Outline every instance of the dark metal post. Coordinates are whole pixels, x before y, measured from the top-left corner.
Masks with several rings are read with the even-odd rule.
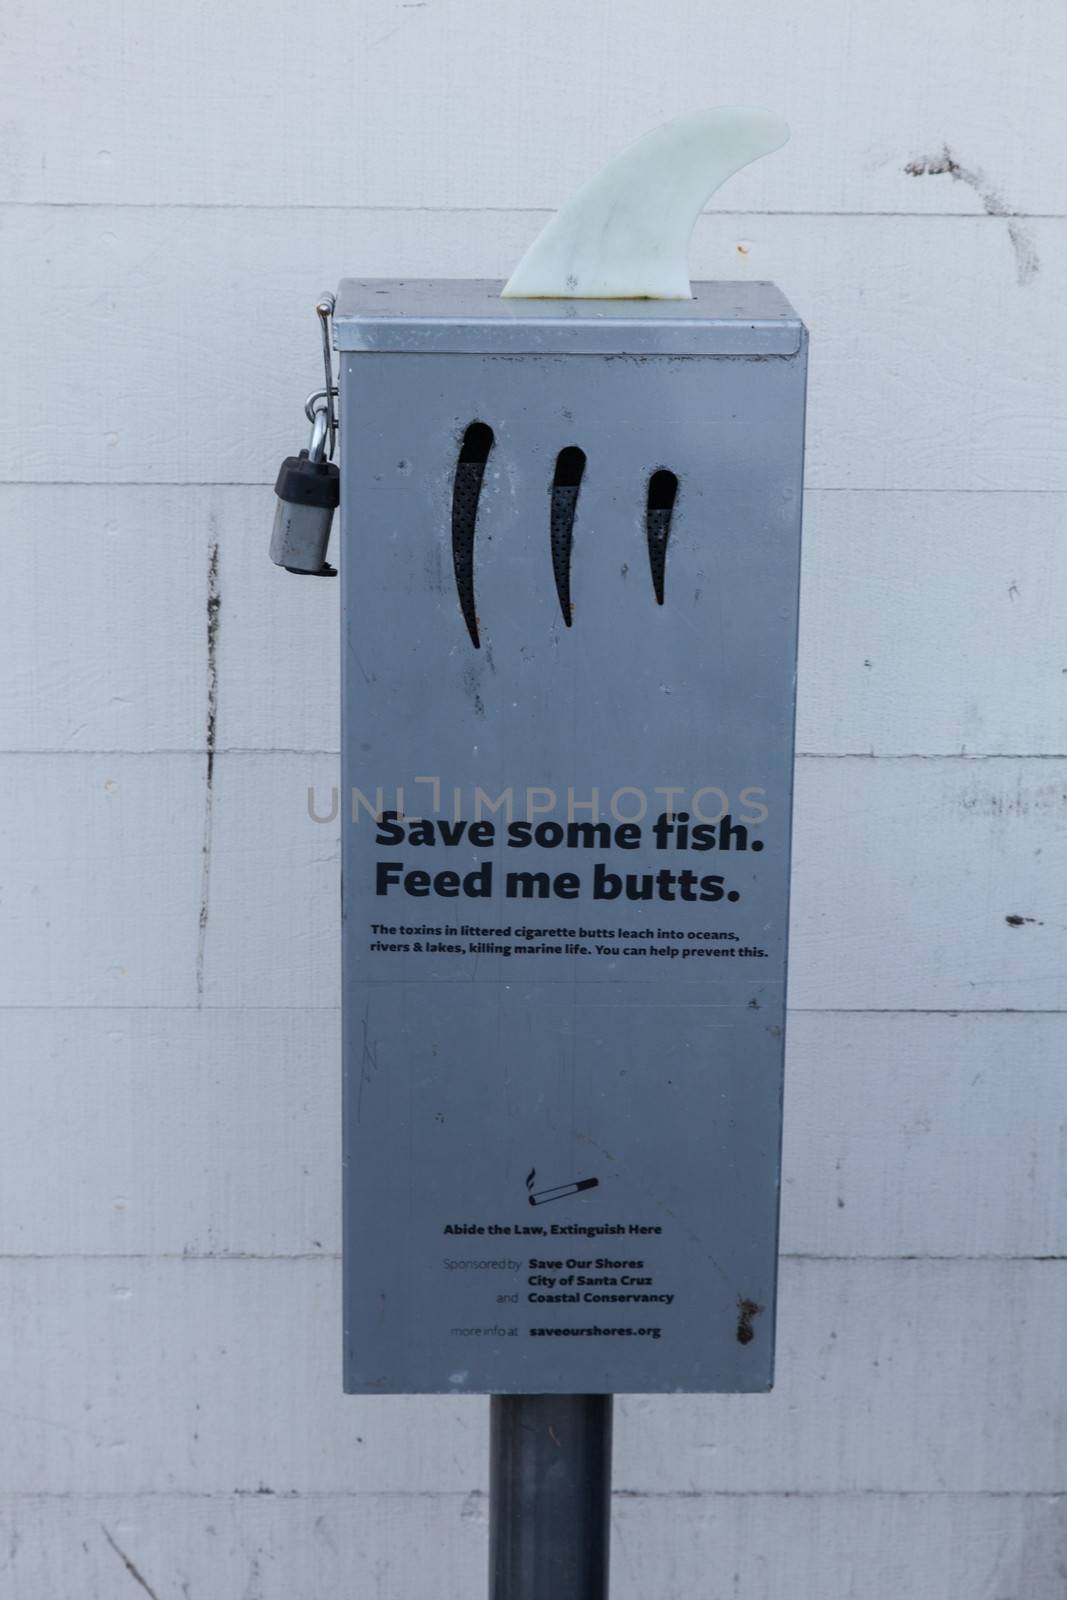
[[[608,1590],[613,1396],[609,1395],[504,1395],[491,1399],[490,1506],[490,1600],[606,1600]]]

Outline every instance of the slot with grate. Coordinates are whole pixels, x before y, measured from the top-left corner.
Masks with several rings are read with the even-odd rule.
[[[474,647],[479,648],[478,620],[475,605],[474,574],[474,546],[479,500],[486,463],[494,442],[493,430],[484,423],[475,420],[465,431],[455,471],[452,507],[452,544],[455,579],[461,611]]]
[[[569,628],[572,624],[572,606],[570,584],[571,559],[573,543],[573,529],[579,492],[586,463],[585,453],[577,446],[567,446],[558,454],[551,493],[550,529],[552,562],[557,594],[564,623]]]
[[[678,487],[678,480],[674,472],[660,468],[651,475],[648,488],[646,519],[647,538],[650,566],[656,602],[663,606],[667,548]]]

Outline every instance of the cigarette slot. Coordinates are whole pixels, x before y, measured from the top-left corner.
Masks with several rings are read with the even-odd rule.
[[[660,468],[652,474],[649,481],[646,517],[646,530],[650,565],[656,602],[661,606],[664,602],[665,567],[667,547],[679,481],[674,473]]]
[[[474,541],[480,494],[486,463],[494,442],[493,430],[484,423],[475,420],[466,429],[456,467],[453,489],[452,520],[452,540],[454,571],[461,611],[474,647],[479,649],[479,633],[475,602],[474,577]]]
[[[574,523],[580,487],[586,464],[586,454],[577,446],[567,446],[558,454],[552,488],[550,528],[553,569],[557,594],[564,623],[569,628],[572,624],[572,609],[570,579]]]

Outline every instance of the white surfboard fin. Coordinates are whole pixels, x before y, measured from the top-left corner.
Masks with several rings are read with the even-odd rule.
[[[736,171],[785,144],[790,131],[782,119],[765,111],[734,107],[718,107],[688,115],[651,131],[621,153],[552,218],[522,258],[502,292],[504,297],[561,298],[692,299],[688,266],[689,241],[696,219],[712,194]]]

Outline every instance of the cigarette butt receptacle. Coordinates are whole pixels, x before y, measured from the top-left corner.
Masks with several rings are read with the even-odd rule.
[[[806,330],[771,284],[694,284],[689,302],[504,300],[496,283],[344,281],[333,316],[340,368],[341,455],[345,1382],[351,1392],[573,1393],[766,1390],[773,1376]]]

